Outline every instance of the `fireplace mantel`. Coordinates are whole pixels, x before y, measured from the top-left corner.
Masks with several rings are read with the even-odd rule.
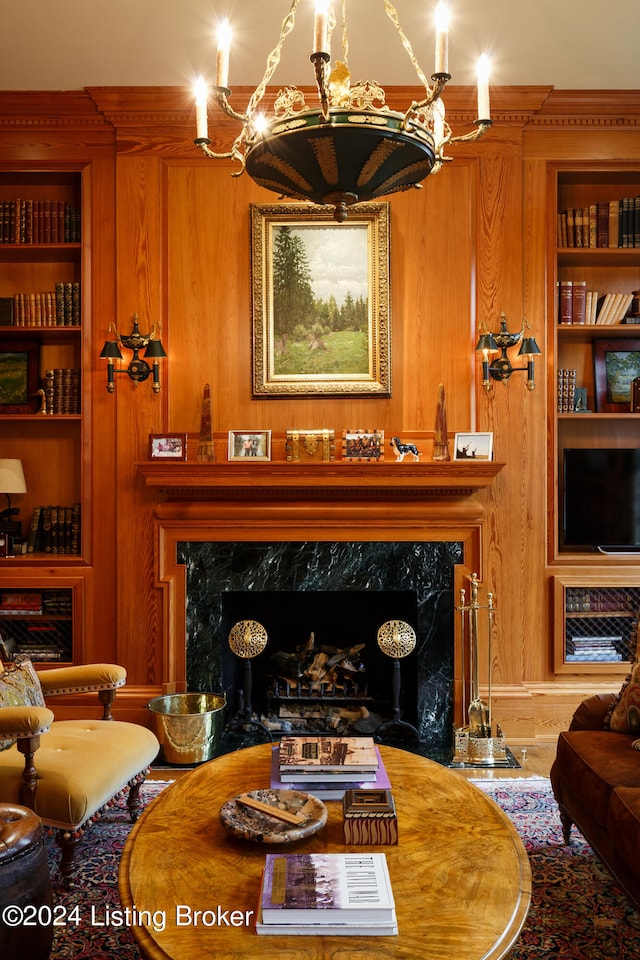
[[[255,500],[258,490],[260,499],[313,498],[320,499],[326,495],[344,498],[409,499],[429,499],[470,497],[478,491],[490,486],[504,466],[502,462],[468,462],[464,461],[415,463],[354,463],[341,461],[306,464],[295,462],[274,462],[246,463],[237,461],[218,463],[152,462],[137,463],[147,486],[163,494],[170,499],[191,500]]]

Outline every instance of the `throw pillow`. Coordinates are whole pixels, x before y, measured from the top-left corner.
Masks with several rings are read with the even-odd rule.
[[[46,706],[45,701],[38,675],[30,660],[26,659],[10,665],[2,666],[0,674],[0,707],[31,706]],[[0,740],[0,750],[4,750],[11,746],[14,740]]]
[[[631,672],[624,682],[618,698],[610,714],[608,727],[613,731],[640,734],[640,660],[634,664]]]

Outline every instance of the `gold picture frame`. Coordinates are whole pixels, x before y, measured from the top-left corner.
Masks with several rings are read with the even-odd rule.
[[[253,398],[333,396],[382,397],[391,396],[389,261],[389,204],[385,202],[353,205],[346,223],[336,223],[330,207],[285,202],[272,205],[250,205],[251,237],[253,349]]]

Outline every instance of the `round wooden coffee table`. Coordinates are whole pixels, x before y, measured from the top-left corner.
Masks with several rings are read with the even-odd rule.
[[[380,750],[392,784],[398,814],[399,846],[356,848],[343,846],[342,802],[328,802],[328,825],[312,837],[282,848],[243,841],[230,835],[219,822],[219,807],[233,795],[269,786],[271,745],[265,744],[222,756],[183,776],[161,793],[133,827],[123,852],[119,876],[120,897],[139,948],[146,960],[252,960],[307,960],[393,958],[400,960],[495,960],[508,957],[526,919],[531,897],[531,872],[527,854],[515,828],[499,807],[466,779],[439,764],[403,750],[382,746]],[[257,936],[254,925],[265,853],[284,849],[288,852],[378,850],[386,852],[396,905],[399,936],[371,937]]]

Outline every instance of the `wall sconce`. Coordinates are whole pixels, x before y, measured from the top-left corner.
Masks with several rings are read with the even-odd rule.
[[[106,340],[100,353],[100,358],[107,360],[107,390],[112,394],[115,389],[115,373],[126,373],[135,385],[148,379],[152,374],[152,388],[154,393],[160,392],[159,360],[167,356],[159,337],[160,324],[156,321],[151,332],[144,334],[139,331],[138,315],[134,313],[132,332],[128,335],[119,334],[114,324],[110,323],[108,329],[115,334],[115,339]],[[120,344],[133,352],[133,357],[126,368],[114,369],[114,361],[124,359],[120,349]],[[145,348],[144,358],[139,358],[139,351]],[[152,360],[152,366],[146,361]]]
[[[509,379],[513,372],[527,372],[527,388],[532,391],[535,387],[534,368],[535,357],[541,355],[541,351],[538,346],[534,337],[523,337],[526,325],[526,320],[518,333],[510,333],[507,329],[505,312],[500,315],[501,326],[499,332],[495,333],[484,332],[480,336],[474,351],[482,354],[482,384],[486,391],[490,391],[492,386],[490,378],[503,382]],[[521,345],[517,356],[527,360],[527,367],[514,367],[509,359],[507,351],[521,341]],[[489,359],[496,354],[501,354],[495,359]]]

